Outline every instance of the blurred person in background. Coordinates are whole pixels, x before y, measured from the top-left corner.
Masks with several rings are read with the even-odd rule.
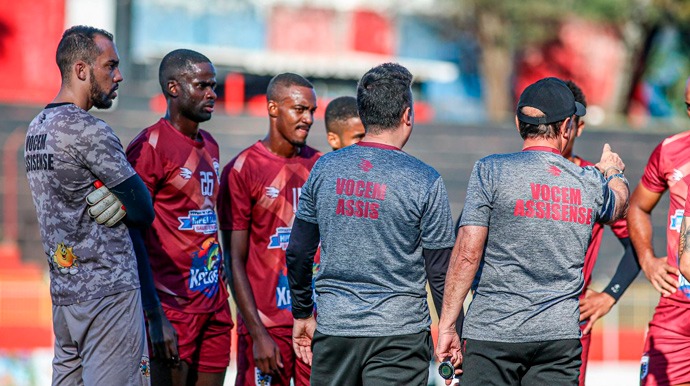
[[[349,96],[344,96],[333,99],[328,105],[325,112],[325,123],[327,134],[327,141],[333,150],[337,150],[351,145],[360,141],[365,136],[365,130],[358,113],[357,103],[356,98]]]
[[[643,271],[653,286],[661,295],[648,329],[641,361],[641,386],[672,385],[690,385],[690,281],[679,272],[679,249],[681,230],[687,201],[690,165],[690,130],[666,138],[653,150],[639,184],[633,193],[628,216],[628,228]],[[653,231],[651,217],[652,212],[666,190],[671,193],[666,225],[667,255],[658,258],[653,248]],[[690,103],[690,78],[687,79],[684,97],[686,104]],[[687,112],[690,118],[690,108]]]
[[[293,344],[300,359],[312,364],[312,385],[426,385],[433,348],[430,333],[430,316],[425,285],[427,280],[440,298],[454,236],[451,212],[444,183],[437,171],[401,150],[413,132],[414,110],[411,88],[412,76],[406,68],[394,63],[386,63],[370,69],[359,81],[357,95],[360,117],[366,129],[365,137],[356,144],[325,155],[317,162],[304,188],[287,253],[289,283],[293,300],[292,312],[295,318]],[[321,240],[321,267],[315,278],[311,267]],[[314,316],[314,289],[318,312]]]
[[[162,59],[159,69],[159,82],[167,103],[166,115],[156,123],[140,132],[127,148],[127,157],[146,185],[153,199],[156,219],[150,228],[130,232],[137,254],[150,262],[148,278],[142,276],[142,283],[152,281],[156,286],[142,286],[145,312],[152,349],[152,385],[187,385],[222,386],[230,358],[231,330],[233,326],[226,288],[222,278],[222,256],[217,239],[217,225],[215,209],[219,177],[219,148],[211,134],[199,128],[199,124],[211,119],[216,98],[216,74],[214,66],[206,56],[192,50],[178,49],[169,53]]]
[[[581,353],[578,300],[583,284],[582,269],[594,222],[610,223],[625,216],[629,193],[622,160],[606,144],[598,165],[581,168],[561,156],[576,132],[575,117],[585,115],[585,107],[577,101],[566,84],[557,78],[545,78],[527,87],[520,97],[515,122],[523,141],[523,152],[494,155],[479,160],[475,165],[469,181],[459,232],[447,275],[436,354],[439,361],[451,359],[463,385],[505,384],[515,385],[578,384]],[[485,265],[463,327],[462,345],[455,329],[455,320],[469,291],[482,258]]]
[[[633,247],[628,235],[626,219],[620,219],[608,225],[624,247],[624,253],[612,278],[601,293],[588,288],[591,282],[592,273],[596,263],[603,236],[604,226],[600,223],[595,223],[592,232],[592,236],[587,249],[583,271],[584,279],[584,290],[580,296],[580,326],[582,330],[582,365],[580,369],[580,385],[584,386],[591,338],[591,330],[595,322],[609,312],[613,306],[620,298],[639,273],[640,267]],[[585,125],[584,117],[574,116],[575,131],[562,153],[564,157],[582,167],[595,165],[573,154],[573,150],[576,138],[581,135]],[[574,96],[576,101],[587,107],[585,96],[579,86],[572,81],[565,81]]]
[[[292,346],[292,317],[290,292],[287,280],[285,256],[302,187],[321,153],[306,144],[317,106],[315,90],[309,81],[297,74],[283,73],[272,78],[267,88],[267,107],[269,118],[269,128],[267,136],[241,152],[224,167],[222,174],[218,205],[222,247],[234,297],[238,307],[237,386],[262,385],[290,385],[292,378],[296,386],[309,385],[310,367],[296,358]],[[318,262],[311,268],[317,269]]]
[[[149,385],[149,362],[136,258],[127,227],[149,226],[154,218],[153,207],[145,185],[128,162],[119,139],[105,122],[88,113],[92,106],[101,109],[109,108],[117,95],[116,91],[123,78],[119,69],[119,58],[112,34],[103,30],[86,26],[75,26],[65,31],[58,45],[56,57],[62,80],[59,94],[32,121],[27,131],[25,153],[27,176],[38,218],[41,236],[49,267],[54,331],[55,336],[52,385]]]

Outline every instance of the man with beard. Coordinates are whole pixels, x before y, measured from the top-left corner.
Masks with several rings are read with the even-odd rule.
[[[146,246],[137,250],[137,254],[148,255],[157,292],[143,293],[144,305],[153,350],[152,381],[153,385],[222,385],[229,364],[232,322],[227,291],[221,277],[222,265],[217,236],[217,225],[215,209],[219,176],[219,148],[211,134],[199,128],[199,123],[207,121],[211,118],[216,98],[216,73],[213,65],[207,57],[195,51],[180,49],[167,53],[159,66],[159,81],[167,103],[167,113],[158,122],[142,131],[127,148],[127,157],[146,185],[153,199],[156,219],[149,229],[131,231],[133,243]]]
[[[149,385],[148,359],[136,261],[132,243],[128,235],[128,226],[149,226],[155,214],[146,187],[128,162],[119,139],[108,125],[87,112],[90,108],[109,108],[116,95],[117,86],[123,79],[118,67],[119,57],[111,34],[103,30],[85,26],[76,26],[65,31],[58,45],[56,59],[62,78],[61,87],[55,99],[43,109],[31,123],[27,132],[25,154],[27,175],[38,217],[42,240],[50,269],[53,324],[55,337],[52,384],[57,385]]]
[[[222,244],[228,271],[233,283],[231,287],[239,310],[238,321],[238,357],[236,385],[270,384],[288,386],[292,377],[296,386],[309,385],[310,369],[306,364],[296,359],[292,347],[292,318],[290,296],[286,273],[285,255],[301,189],[320,153],[305,144],[316,107],[316,96],[312,84],[300,75],[285,73],[276,76],[269,82],[267,93],[267,107],[269,118],[269,131],[266,137],[241,152],[223,169],[219,199],[219,219]]]

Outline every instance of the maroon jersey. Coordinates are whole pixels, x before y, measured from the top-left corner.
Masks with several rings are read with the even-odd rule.
[[[601,243],[603,237],[604,225],[597,222],[595,222],[592,231],[592,235],[586,252],[584,265],[583,269],[584,283],[583,291],[581,296],[584,296],[585,291],[591,282],[592,273],[597,260]],[[620,219],[610,225],[611,230],[613,231],[617,238],[628,238],[629,236],[627,228],[627,223],[626,219]],[[594,166],[594,164],[586,160],[580,158],[576,156],[575,159],[575,163],[582,167],[589,166]]]
[[[293,323],[285,257],[285,251],[287,247],[301,189],[308,177],[311,169],[321,153],[307,146],[303,147],[297,156],[290,158],[280,157],[270,152],[261,141],[244,150],[225,167],[222,173],[218,207],[220,230],[249,230],[248,254],[246,270],[261,320],[265,327],[291,327]],[[238,333],[246,335],[247,331],[242,319],[238,315]]]
[[[667,245],[667,259],[668,265],[678,268],[678,252],[680,228],[684,213],[690,180],[684,177],[690,174],[690,154],[687,150],[690,146],[690,130],[669,137],[664,140],[655,148],[650,157],[641,180],[641,184],[650,191],[657,193],[663,193],[667,188],[670,193],[670,201],[666,227]],[[679,276],[680,290],[667,298],[661,297],[660,304],[670,303],[690,309],[690,283],[683,275]]]
[[[160,119],[157,123],[141,132],[127,148],[127,157],[148,188],[152,196],[156,216],[152,226],[143,232],[155,283],[161,302],[173,308],[189,313],[204,313],[216,310],[227,300],[228,295],[220,276],[222,257],[217,239],[217,225],[215,207],[218,189],[219,161],[218,145],[209,133],[199,129],[200,141],[195,141],[179,132],[166,119]]]

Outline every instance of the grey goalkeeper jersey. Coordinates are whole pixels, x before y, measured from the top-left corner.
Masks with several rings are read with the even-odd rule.
[[[121,223],[112,228],[99,225],[87,214],[86,196],[94,190],[94,181],[99,180],[109,187],[116,186],[136,173],[127,161],[121,143],[113,131],[106,123],[73,104],[56,104],[48,106],[35,117],[28,129],[25,144],[25,161],[28,180],[37,214],[43,246],[50,271],[52,300],[55,305],[67,305],[138,288],[139,284],[136,260],[127,227]]]
[[[584,257],[595,221],[608,222],[613,214],[615,204],[614,197],[600,172],[593,167],[580,167],[547,148],[538,147],[517,153],[490,156],[480,160],[475,164],[469,183],[460,226],[488,226],[488,238],[483,258],[485,263],[474,298],[469,308],[463,327],[463,337],[478,340],[509,342],[524,342],[580,338],[578,297],[582,290]]]

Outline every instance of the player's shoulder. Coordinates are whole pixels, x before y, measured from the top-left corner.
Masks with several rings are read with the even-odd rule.
[[[210,144],[213,146],[218,147],[218,143],[217,142],[211,133],[203,129],[199,129],[199,133],[205,142]]]
[[[264,158],[264,150],[260,140],[250,146],[242,150],[225,165],[222,174],[224,175],[228,174],[233,170],[238,173],[252,169],[261,164],[261,159]]]
[[[671,135],[662,140],[657,146],[654,151],[664,154],[663,153],[675,152],[680,149],[686,149],[690,144],[690,130]]]

